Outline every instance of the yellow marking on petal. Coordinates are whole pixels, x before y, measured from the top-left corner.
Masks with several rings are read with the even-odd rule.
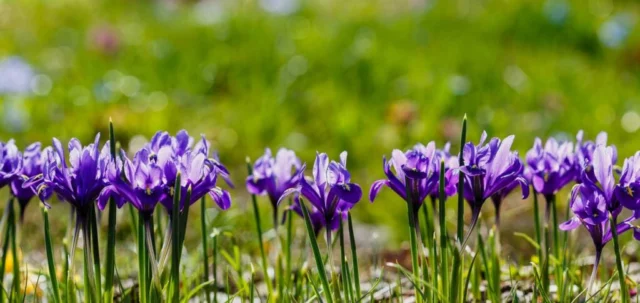
[[[543,179],[544,179],[545,182],[548,182],[549,176],[549,174],[545,172],[544,175]]]
[[[151,195],[151,190],[148,186],[146,189],[146,193],[147,195]]]
[[[628,187],[627,185],[626,190],[629,196],[633,196],[633,191],[631,187],[629,185]]]
[[[174,197],[172,196],[174,196],[175,189],[176,188],[172,187],[170,189],[170,196]]]

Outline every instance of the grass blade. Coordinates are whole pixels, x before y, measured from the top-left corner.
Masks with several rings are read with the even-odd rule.
[[[209,279],[209,271],[208,248],[208,235],[206,223],[206,212],[205,197],[202,197],[201,202],[201,212],[200,216],[201,222],[202,244],[203,256],[203,284],[207,283]],[[202,288],[205,289],[205,297],[207,303],[211,303],[210,291],[206,290],[206,288]],[[186,297],[189,298],[189,296]]]
[[[317,268],[322,284],[327,302],[332,303],[333,299],[331,291],[324,266],[322,257],[320,253],[315,232],[312,225],[308,210],[306,206],[301,199],[300,203],[303,213],[306,228],[311,244],[313,253]]]
[[[349,212],[348,217],[348,226],[350,241],[352,257],[353,267],[353,277],[355,285],[355,289],[357,297],[360,298],[362,297],[361,291],[360,280],[359,268],[358,261],[355,239],[351,214]]]
[[[252,204],[254,212],[254,218],[256,226],[258,238],[261,257],[262,268],[269,295],[270,296],[272,295],[273,289],[271,281],[269,277],[268,269],[268,265],[266,255],[264,249],[264,244],[262,234],[261,220],[260,217],[259,208],[257,204],[257,200],[256,196],[252,193]],[[249,157],[246,162],[249,177],[252,174],[252,169]]]
[[[43,217],[44,228],[45,246],[47,258],[49,274],[49,278],[51,283],[54,301],[55,303],[59,303],[61,302],[56,272],[54,259],[53,252],[53,247],[51,237],[48,210],[43,204],[40,204],[41,209]]]
[[[106,256],[105,275],[105,292],[104,297],[105,303],[113,303],[114,285],[115,259],[116,222],[116,213],[117,207],[114,198],[110,197],[109,199],[108,224]],[[116,158],[116,148],[113,124],[112,120],[110,118],[109,125],[109,139],[111,159],[115,162]]]

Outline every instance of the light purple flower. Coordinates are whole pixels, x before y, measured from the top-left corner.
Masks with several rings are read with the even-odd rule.
[[[287,189],[295,187],[298,183],[299,173],[301,166],[300,160],[296,156],[294,151],[282,148],[278,150],[275,159],[272,155],[271,150],[267,148],[263,156],[257,159],[253,167],[253,171],[252,175],[248,176],[246,180],[246,185],[247,189],[251,194],[260,195],[267,195],[275,209],[281,196]]]
[[[0,188],[9,185],[14,179],[18,177],[22,168],[23,163],[23,159],[13,139],[5,143],[0,141]]]
[[[35,194],[34,190],[30,187],[25,187],[24,184],[31,178],[42,174],[43,164],[43,158],[41,152],[41,144],[36,142],[27,147],[22,155],[22,165],[19,176],[13,179],[11,183],[11,191],[13,196],[16,197],[21,207],[21,212],[23,212],[25,207]]]
[[[543,148],[542,141],[538,138],[536,138],[532,149],[527,152],[526,157],[526,161],[528,165],[525,169],[525,174],[533,186],[536,191],[546,196],[554,195],[561,189],[571,182],[577,179],[580,173],[579,166],[576,162],[576,158],[574,154],[574,148],[572,142],[567,142],[559,143],[553,138],[548,139]]]
[[[608,137],[606,132],[600,132],[597,136],[595,141],[583,141],[584,133],[581,129],[576,136],[576,143],[575,150],[574,154],[575,158],[574,162],[577,167],[577,171],[580,172],[576,177],[576,182],[581,183],[583,180],[583,176],[582,172],[584,172],[585,168],[592,162],[593,156],[596,146],[600,145],[607,146],[607,139]],[[612,159],[613,163],[617,163],[617,150],[615,146],[611,145],[612,151]]]

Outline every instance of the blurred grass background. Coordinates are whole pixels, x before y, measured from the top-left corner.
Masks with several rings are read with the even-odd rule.
[[[621,159],[630,155],[640,147],[640,37],[637,31],[640,4],[634,1],[582,0],[516,1],[512,0],[394,1],[239,0],[205,1],[24,1],[0,1],[0,82],[18,76],[7,71],[8,61],[28,64],[23,92],[0,92],[0,140],[15,138],[21,148],[34,140],[49,144],[53,135],[65,141],[74,136],[89,143],[97,131],[106,136],[109,117],[113,117],[117,138],[125,148],[139,146],[156,131],[186,129],[193,135],[206,134],[231,172],[237,188],[232,191],[236,213],[250,210],[244,189],[245,157],[258,158],[265,147],[294,149],[304,161],[311,163],[316,151],[328,152],[332,158],[347,149],[353,178],[367,191],[373,181],[383,177],[381,157],[395,148],[405,149],[415,143],[435,140],[440,147],[449,140],[457,153],[461,118],[466,113],[469,118],[469,140],[476,140],[484,129],[492,136],[516,135],[515,147],[524,155],[536,136],[570,138],[581,128],[590,139],[603,129],[618,147]],[[353,211],[359,222],[389,227],[390,241],[397,242],[405,238],[405,203],[386,190],[373,206],[365,200]],[[530,205],[514,194],[504,218],[530,216]],[[533,227],[528,220],[511,220],[506,229],[529,230]],[[38,228],[39,213],[34,206],[30,226]],[[268,203],[263,200],[263,214],[268,215]],[[57,218],[64,223],[64,211]]]

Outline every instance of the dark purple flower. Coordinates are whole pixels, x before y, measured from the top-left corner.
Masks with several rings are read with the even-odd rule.
[[[59,140],[53,139],[53,150],[48,150],[43,168],[43,174],[30,179],[25,185],[34,187],[40,198],[44,202],[51,191],[56,193],[60,198],[76,207],[81,216],[89,204],[95,202],[103,189],[107,184],[105,173],[110,160],[109,149],[109,144],[105,144],[101,152],[98,145],[100,136],[98,133],[93,144],[83,147],[78,139],[73,138],[68,144],[69,154],[69,165],[67,165],[63,148]]]
[[[525,174],[533,186],[536,191],[546,196],[553,195],[572,181],[576,180],[580,172],[578,169],[579,165],[576,165],[576,158],[573,151],[574,149],[572,142],[567,142],[559,143],[553,138],[548,139],[543,148],[541,139],[536,138],[533,148],[527,152],[526,161],[528,165],[525,169]]]
[[[300,205],[301,201],[297,198],[299,194],[306,198],[311,204],[310,215],[318,218],[312,219],[315,225],[325,227],[329,232],[338,229],[340,220],[344,218],[352,207],[361,199],[362,193],[360,186],[350,181],[350,175],[346,168],[346,163],[347,153],[343,151],[340,155],[340,163],[333,161],[329,162],[328,156],[325,153],[317,154],[313,169],[313,180],[308,181],[304,176],[304,172],[306,165],[303,165],[298,174],[299,183],[297,187],[286,190],[280,199],[281,202],[286,196],[296,193],[296,205],[292,209],[300,214]]]
[[[522,187],[523,199],[527,197],[529,192],[528,184],[522,175],[524,168],[519,158],[517,153],[510,150],[514,137],[513,135],[506,138],[502,141],[498,138],[494,138],[485,146],[486,134],[484,131],[477,146],[472,143],[465,144],[463,151],[463,156],[465,165],[459,169],[465,174],[464,191],[464,195],[474,212],[479,211],[485,200],[517,182]]]
[[[448,150],[438,151],[435,147],[435,142],[430,142],[426,146],[419,144],[404,153],[397,149],[392,152],[391,160],[387,162],[386,157],[383,157],[383,168],[387,179],[379,180],[374,182],[371,187],[369,197],[372,203],[383,186],[389,187],[412,206],[416,212],[420,208],[427,196],[439,195],[439,182],[441,161],[445,161],[446,177],[447,183],[445,189],[446,195],[450,196],[456,192],[455,183],[451,178],[457,178],[451,169],[457,167],[457,163],[452,157],[448,156]],[[395,172],[390,171],[392,166]],[[409,187],[410,193],[406,192]]]
[[[23,159],[16,145],[15,144],[14,140],[9,140],[7,143],[0,142],[0,188],[10,184],[13,180],[19,176],[21,168],[23,163]]]
[[[299,172],[301,165],[300,161],[296,156],[294,151],[282,148],[277,153],[274,159],[270,149],[266,149],[264,155],[255,161],[252,175],[248,176],[246,180],[246,185],[247,189],[251,194],[260,195],[267,195],[275,208],[279,200],[285,190],[295,187],[298,183]]]

